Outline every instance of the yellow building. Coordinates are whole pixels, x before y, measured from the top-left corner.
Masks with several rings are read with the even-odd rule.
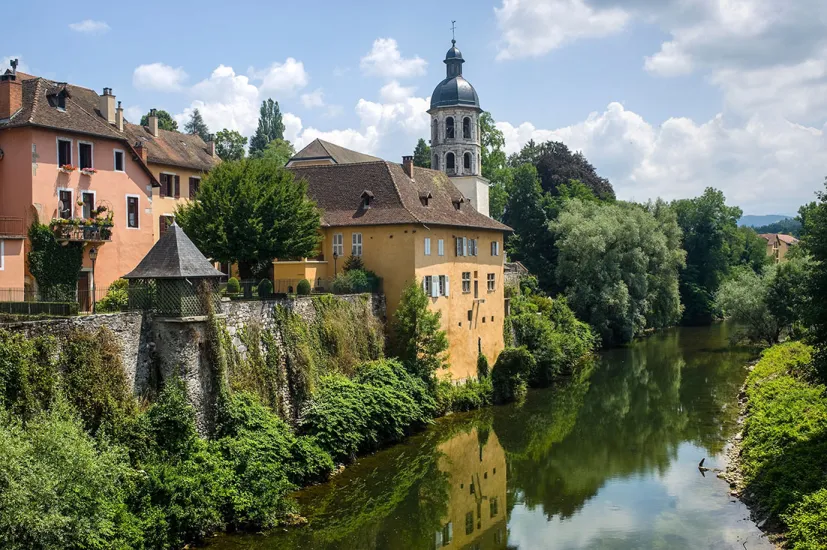
[[[481,550],[507,549],[507,510],[506,506],[507,480],[506,455],[493,430],[485,441],[479,441],[477,427],[470,432],[458,435],[440,446],[439,470],[446,474],[450,484],[447,516],[441,517],[441,529],[435,533],[435,548],[458,549],[473,548]]]
[[[447,330],[452,378],[460,379],[476,376],[477,357],[480,350],[493,363],[504,345],[503,237],[510,228],[476,211],[444,172],[412,166],[412,157],[404,157],[402,165],[381,160],[350,163],[324,163],[302,166],[296,162],[306,157],[303,149],[287,164],[297,177],[307,181],[309,194],[322,210],[322,243],[317,258],[274,262],[274,287],[281,288],[286,280],[294,284],[303,277],[320,287],[341,270],[348,256],[360,256],[366,267],[381,277],[389,316],[393,315],[405,286],[413,280],[422,285],[430,297],[431,308],[442,313],[443,328]]]
[[[151,208],[153,220],[153,235],[156,242],[161,234],[172,224],[176,207],[180,204],[192,198],[196,194],[203,176],[221,161],[215,153],[215,142],[205,143],[199,136],[160,129],[153,109],[150,113],[147,127],[124,122],[124,131],[132,143],[136,152],[141,156],[161,186],[152,190]]]
[[[790,235],[780,234],[760,234],[761,237],[767,241],[767,254],[777,263],[783,262],[790,248],[798,244],[799,240]]]

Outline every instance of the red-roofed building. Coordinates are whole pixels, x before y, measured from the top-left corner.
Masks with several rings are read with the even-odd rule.
[[[784,234],[761,234],[760,236],[767,241],[767,254],[773,258],[776,263],[779,263],[783,261],[790,248],[797,245],[799,241],[798,239],[792,236]]]

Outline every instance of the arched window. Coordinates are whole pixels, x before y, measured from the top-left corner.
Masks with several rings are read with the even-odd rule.
[[[433,162],[432,169],[437,170],[439,170],[439,156],[436,154],[434,154],[433,158]]]
[[[445,129],[446,127],[445,137],[448,139],[454,139],[454,121],[453,117],[447,117],[445,121]]]
[[[432,144],[436,144],[436,143],[438,139],[438,123],[436,119],[434,119],[432,123],[432,139],[431,137]]]
[[[450,152],[446,154],[446,170],[449,171],[454,171],[455,169],[455,158],[454,153]]]
[[[471,121],[469,117],[465,117],[463,120],[463,138],[466,139],[471,139]]]
[[[471,153],[467,151],[464,155],[464,169],[468,171],[472,170],[471,169]]]

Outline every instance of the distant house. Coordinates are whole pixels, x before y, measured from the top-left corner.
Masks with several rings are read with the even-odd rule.
[[[155,242],[172,224],[175,210],[178,205],[195,197],[199,189],[202,177],[220,162],[215,152],[215,141],[205,142],[197,135],[159,129],[158,119],[153,108],[148,117],[148,126],[142,126],[125,122],[124,131],[137,151],[160,184],[152,192],[152,229]]]
[[[789,235],[781,234],[761,234],[760,236],[767,241],[767,254],[773,258],[777,264],[783,261],[789,249],[799,243],[799,239]]]
[[[397,309],[404,286],[414,281],[421,285],[430,298],[431,308],[442,313],[443,327],[448,332],[451,373],[456,380],[475,376],[478,352],[482,352],[493,362],[503,347],[504,295],[503,282],[503,238],[510,228],[477,211],[443,171],[414,167],[412,157],[404,157],[402,165],[382,160],[350,163],[327,162],[315,165],[297,165],[294,160],[308,157],[303,149],[287,165],[296,178],[308,182],[308,192],[322,211],[322,241],[318,256],[306,259],[284,259],[273,263],[274,279],[295,281],[304,278],[318,283],[340,273],[348,256],[360,256],[366,267],[382,278],[389,317]],[[357,158],[358,153],[337,147],[337,153],[344,152],[347,158]]]
[[[77,284],[78,298],[82,309],[89,308],[92,283],[90,251],[94,247],[98,252],[95,274],[98,289],[104,289],[112,282],[135,267],[153,245],[151,197],[160,182],[132,146],[133,142],[124,129],[123,110],[108,87],[100,95],[91,89],[17,72],[13,61],[12,67],[0,76],[0,248],[0,288],[18,289],[33,288],[35,283],[26,269],[25,254],[29,246],[25,237],[28,226],[36,219],[53,227],[58,241],[79,242],[84,246],[83,267]]]
[[[311,142],[289,160],[286,167],[296,167],[326,165],[337,164],[348,164],[366,162],[376,162],[383,159],[369,155],[350,150],[332,143],[317,138]]]

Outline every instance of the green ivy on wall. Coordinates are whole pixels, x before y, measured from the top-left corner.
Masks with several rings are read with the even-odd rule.
[[[32,248],[27,257],[29,270],[37,282],[41,299],[52,301],[75,301],[75,294],[78,277],[82,267],[83,251],[83,243],[77,243],[71,242],[64,245],[57,241],[51,228],[36,221],[29,228],[29,238]]]

